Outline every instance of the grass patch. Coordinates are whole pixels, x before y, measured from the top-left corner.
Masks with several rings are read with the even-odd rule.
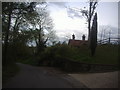
[[[81,49],[80,51],[82,52],[78,52],[78,55],[73,55],[75,56],[71,59],[77,60],[79,62],[91,63],[94,64],[94,63],[101,64],[111,64],[115,65],[118,64],[118,46],[116,45],[98,45],[96,49],[96,51],[95,56],[91,57],[90,55],[90,51],[86,49]]]
[[[109,64],[118,64],[118,46],[116,45],[101,45],[103,46],[98,46],[96,50],[96,54],[94,58],[93,56],[93,58],[97,64],[98,61],[98,63]]]

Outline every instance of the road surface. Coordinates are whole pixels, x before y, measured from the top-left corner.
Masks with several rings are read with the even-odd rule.
[[[58,73],[55,71],[53,71],[53,72],[48,69],[44,67],[37,67],[29,65],[18,63],[17,64],[20,68],[20,72],[15,76],[9,79],[7,83],[3,85],[3,88],[86,88],[86,86],[73,78],[68,75]]]

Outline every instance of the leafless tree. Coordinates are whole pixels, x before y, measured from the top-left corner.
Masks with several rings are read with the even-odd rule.
[[[89,0],[89,9],[87,10],[85,9],[87,7],[84,7],[84,9],[83,9],[70,8],[70,11],[71,9],[73,13],[74,11],[75,15],[73,16],[81,17],[81,16],[80,14],[77,13],[81,12],[82,14],[82,17],[83,16],[87,19],[88,25],[88,42],[90,38],[91,24],[91,22],[93,18],[93,16],[95,12],[96,6],[97,8],[98,0]]]

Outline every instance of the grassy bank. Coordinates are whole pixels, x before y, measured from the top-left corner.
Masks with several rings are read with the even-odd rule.
[[[118,46],[114,45],[98,45],[96,49],[96,51],[95,56],[91,57],[90,54],[90,50],[87,50],[89,49],[82,47],[84,48],[78,49],[80,50],[77,55],[73,55],[71,58],[74,60],[78,61],[79,62],[91,63],[95,64],[93,63],[102,64],[114,64],[112,65],[118,64]]]
[[[40,57],[40,59],[44,60],[48,60],[57,59],[57,57],[68,58],[66,59],[72,60],[78,62],[88,63],[97,64],[95,63],[100,64],[114,64],[112,65],[118,64],[118,46],[116,45],[99,45],[97,46],[95,56],[91,57],[90,52],[90,51],[87,46],[82,46],[79,48],[71,47],[67,45],[62,45],[60,46],[55,46],[47,48],[46,49],[42,54]]]
[[[118,64],[118,46],[116,45],[100,45],[102,46],[98,46],[96,50],[96,55],[92,58],[90,59],[93,59],[93,63],[97,63],[106,64]]]

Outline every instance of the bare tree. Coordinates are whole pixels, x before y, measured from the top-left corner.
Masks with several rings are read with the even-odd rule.
[[[96,9],[98,2],[97,0],[89,0],[89,10],[85,10],[85,6],[84,9],[74,9],[74,8],[72,9],[70,8],[72,10],[73,13],[77,14],[77,16],[81,17],[81,15],[80,14],[78,14],[80,11],[82,14],[87,19],[87,22],[88,22],[88,41],[90,41],[89,39],[90,39],[90,31],[91,31],[91,21],[92,21],[92,19],[95,12],[95,9]],[[78,13],[77,13],[78,12]],[[89,43],[90,43],[90,42]]]
[[[102,41],[104,41],[104,40],[109,38],[109,40],[110,40],[111,37],[111,26],[108,25],[102,25],[102,26],[100,26],[100,30],[99,30],[99,37],[100,37],[100,41],[102,43]],[[109,42],[111,42],[109,41]]]

